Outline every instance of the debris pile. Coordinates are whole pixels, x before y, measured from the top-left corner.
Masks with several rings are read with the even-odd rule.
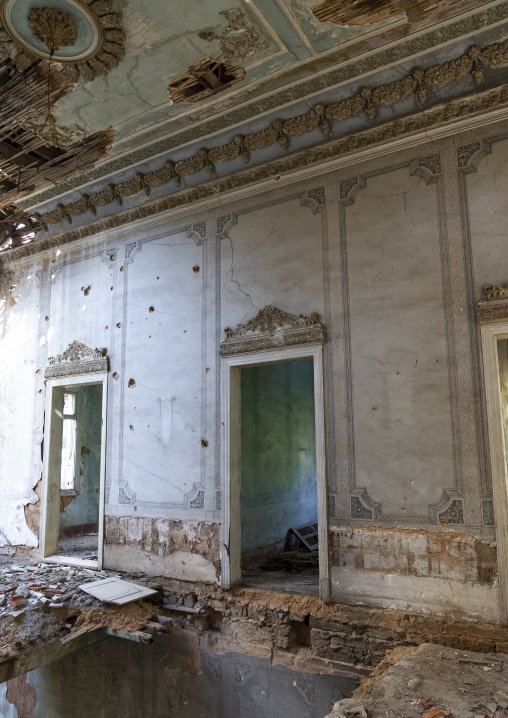
[[[360,685],[351,698],[337,702],[327,718],[346,718],[359,716],[363,718],[508,718],[508,654],[469,653],[438,645],[424,644],[418,647],[402,647],[387,653],[386,659],[374,669],[370,677],[360,680]]]
[[[105,578],[109,575],[104,572],[84,568],[44,563],[40,563],[34,566],[21,566],[17,564],[12,564],[0,570],[0,618],[8,615],[18,617],[22,615],[27,607],[48,609],[61,608],[64,604],[81,605],[92,605],[97,600],[78,590],[79,585],[95,581],[99,578]]]

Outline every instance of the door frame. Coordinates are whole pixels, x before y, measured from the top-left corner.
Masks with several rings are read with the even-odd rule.
[[[40,537],[39,558],[47,562],[101,569],[103,564],[105,500],[106,441],[107,413],[107,395],[108,371],[99,371],[81,374],[72,374],[46,379],[46,390],[44,436],[44,447],[41,502]],[[102,384],[102,412],[100,468],[98,548],[97,561],[57,555],[60,523],[60,478],[63,413],[54,406],[60,394],[63,402],[64,387],[92,385]]]
[[[328,542],[327,482],[326,471],[325,420],[323,351],[322,344],[307,344],[277,349],[271,349],[221,356],[221,482],[222,500],[221,587],[227,590],[241,581],[241,513],[240,509],[241,477],[241,368],[312,359],[313,363],[316,451],[316,463],[319,554],[319,595],[322,601],[328,602],[330,597]]]
[[[481,325],[481,332],[488,433],[496,537],[500,602],[501,625],[508,626],[508,476],[506,442],[503,429],[499,377],[499,366],[497,344],[499,340],[508,339],[508,321],[498,321]]]

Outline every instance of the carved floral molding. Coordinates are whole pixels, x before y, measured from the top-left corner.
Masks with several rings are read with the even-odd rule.
[[[334,158],[415,132],[439,126],[444,123],[499,107],[508,102],[508,83],[498,88],[471,97],[453,101],[417,114],[390,122],[378,127],[296,153],[286,157],[271,161],[243,172],[239,172],[178,193],[170,194],[148,203],[108,216],[51,236],[42,237],[38,241],[12,249],[0,258],[0,262],[10,262],[26,256],[74,242],[172,209],[188,206],[196,202],[215,197],[219,194],[241,188],[330,159]]]
[[[221,35],[211,32],[203,31],[198,34],[200,38],[211,42],[215,40],[219,40],[221,49],[221,57],[228,59],[237,58],[243,59],[248,57],[258,50],[267,49],[268,45],[265,41],[260,39],[260,34],[256,29],[249,21],[244,11],[239,8],[233,8],[219,13],[225,16],[228,21],[228,25]]]
[[[108,371],[108,359],[105,349],[91,349],[82,343],[74,340],[63,353],[49,358],[48,361],[49,365],[45,372],[45,377],[49,378],[70,375],[102,371]]]
[[[483,81],[483,68],[498,67],[508,64],[508,39],[482,48],[474,47],[468,53],[448,62],[426,69],[417,68],[409,75],[392,83],[372,88],[367,87],[352,97],[326,105],[319,103],[307,113],[285,120],[276,120],[268,127],[252,134],[238,135],[230,142],[216,147],[199,149],[195,155],[177,162],[168,160],[162,168],[151,172],[139,172],[131,179],[126,182],[108,185],[105,189],[89,195],[84,193],[79,200],[64,205],[60,204],[52,211],[33,215],[46,232],[49,225],[66,221],[72,224],[72,217],[81,215],[89,211],[96,215],[96,209],[114,202],[121,206],[124,197],[131,197],[141,192],[149,196],[152,188],[171,182],[180,187],[183,177],[197,173],[204,169],[212,176],[215,171],[215,165],[231,161],[239,157],[248,163],[251,151],[264,149],[278,143],[285,150],[289,150],[289,139],[308,133],[319,127],[325,136],[330,134],[332,122],[341,122],[365,112],[370,119],[375,119],[379,107],[393,104],[415,93],[421,101],[426,101],[428,86],[443,86],[467,76],[472,76],[478,82]],[[425,118],[416,119],[410,117],[391,124],[398,128],[391,136],[399,135],[418,130],[426,126]],[[466,114],[465,100],[448,103],[451,113],[446,119]],[[490,107],[507,100],[506,96],[499,97],[499,89],[497,95],[491,94]],[[345,151],[359,147],[358,142],[353,140]]]
[[[57,50],[62,46],[66,47],[73,46],[78,36],[78,32],[75,23],[70,15],[54,8],[31,8],[28,18],[28,23],[35,37],[44,43],[51,53]]]
[[[325,329],[322,324],[318,323],[318,316],[315,312],[307,316],[302,315],[296,316],[271,306],[265,306],[256,316],[244,324],[238,324],[235,329],[225,328],[226,339],[221,342],[220,349],[220,355],[227,355],[280,347],[314,343],[324,343],[326,339]]]
[[[483,291],[487,299],[483,300],[478,303],[477,320],[480,324],[488,323],[496,321],[504,321],[508,320],[508,283],[502,286],[495,286],[488,284],[484,285]]]

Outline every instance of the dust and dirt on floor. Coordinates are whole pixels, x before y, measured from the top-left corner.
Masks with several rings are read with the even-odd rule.
[[[386,657],[373,671],[370,677],[361,679],[359,688],[355,690],[351,698],[339,701],[327,718],[348,718],[352,716],[364,718],[506,718],[508,714],[508,654],[457,651],[440,645],[424,644],[418,647],[399,647],[387,653]]]

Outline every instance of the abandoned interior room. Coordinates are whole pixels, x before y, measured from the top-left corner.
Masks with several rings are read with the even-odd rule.
[[[6,718],[262,718],[508,718],[508,0],[0,0],[0,717]]]

